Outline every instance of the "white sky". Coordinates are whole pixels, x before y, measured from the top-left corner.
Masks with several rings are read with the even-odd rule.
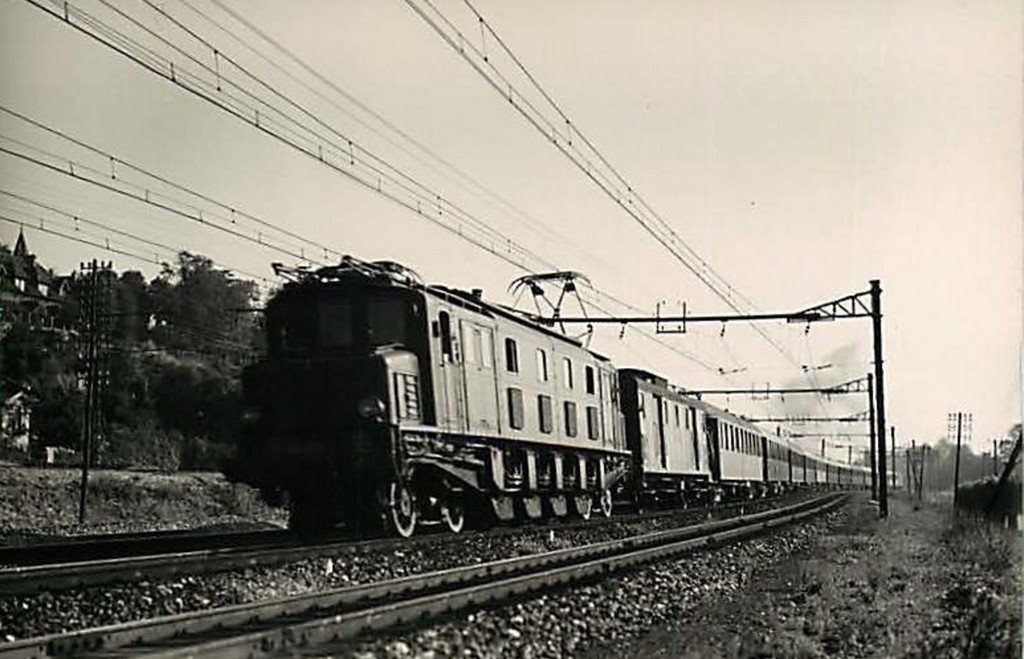
[[[930,441],[945,434],[947,411],[971,411],[977,448],[1020,418],[1021,270],[1021,14],[1018,2],[887,1],[869,2],[479,2],[473,3],[581,130],[690,245],[763,311],[790,311],[866,289],[869,278],[883,280],[887,415],[903,440]],[[583,271],[598,287],[652,312],[657,301],[687,301],[692,314],[729,311],[520,117],[403,2],[245,2],[228,3],[339,86],[528,215],[540,230],[410,156],[320,100],[304,97],[312,112],[561,267]],[[500,302],[517,270],[132,64],[22,0],[0,0],[0,103],[200,192],[346,253],[405,262],[430,281],[481,289]],[[229,266],[270,275],[268,264],[282,256],[0,154],[0,187],[156,240],[204,253]],[[622,340],[616,328],[599,332],[592,346],[621,364],[650,368],[687,387],[805,384],[798,371],[748,327],[729,325],[723,340],[716,325],[664,339],[725,370],[746,366],[728,381],[627,330]],[[801,364],[835,364],[815,373],[821,385],[858,377],[871,368],[870,322],[848,322],[773,329]],[[62,273],[87,258],[111,255],[25,228],[30,246],[44,263]],[[258,73],[276,81],[280,76],[176,0],[159,3]],[[0,113],[0,133],[69,155],[72,151]],[[755,414],[823,410],[806,402],[763,404],[733,397],[728,405]],[[170,23],[136,0],[121,5],[168,38],[183,39]],[[480,34],[461,0],[436,4],[474,39]],[[254,44],[258,42],[206,0],[189,0]],[[155,274],[158,268],[114,255],[115,266]],[[861,398],[825,408],[840,414],[865,409]],[[0,239],[12,244],[18,228],[0,223]],[[24,208],[0,197],[0,215]]]

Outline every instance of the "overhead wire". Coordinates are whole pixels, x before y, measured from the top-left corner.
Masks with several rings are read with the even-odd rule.
[[[434,171],[444,176],[444,170],[455,176],[445,176],[452,181],[458,181],[481,197],[487,197],[499,208],[525,223],[539,234],[543,233],[548,238],[560,241],[568,241],[568,237],[557,230],[539,221],[501,195],[495,192],[368,106],[342,87],[321,73],[276,39],[219,0],[208,0],[214,5],[286,58],[315,80],[384,126],[385,130],[380,130],[359,116],[264,53],[188,0],[177,0],[256,56],[293,81],[357,123]],[[402,144],[401,140],[428,157],[423,158]],[[588,252],[588,257],[608,265],[603,258]],[[398,136],[400,140],[392,138],[388,131]]]
[[[169,66],[166,70],[161,66],[146,62],[124,48],[120,48],[109,39],[90,31],[70,20],[72,15],[80,20],[84,17],[88,17],[91,24],[103,25],[108,32],[112,29],[71,3],[63,3],[70,17],[64,21],[81,32],[121,54],[142,67],[165,78],[180,87],[241,119],[267,134],[317,159],[322,163],[376,191],[410,210],[414,210],[419,214],[436,223],[436,219],[425,214],[419,204],[414,208],[412,204],[382,189],[380,185],[374,186],[360,179],[327,159],[322,151],[315,154],[281,135],[273,132],[263,125],[238,112],[235,108],[219,102],[208,94],[204,94],[202,90],[185,84],[181,80],[181,66],[176,70]],[[488,245],[473,237],[465,235],[463,231],[442,223],[440,225],[471,243],[487,251],[517,267],[531,271],[526,266],[495,249],[494,245]],[[59,18],[58,14],[48,10],[37,0],[24,0],[52,17]],[[669,348],[688,359],[694,360],[693,356],[681,350],[671,347]],[[121,34],[121,43],[136,43]],[[510,245],[515,245],[509,239],[499,236],[500,240]],[[439,195],[435,195],[438,203],[449,203]],[[218,72],[219,80],[227,81],[224,72]],[[251,73],[245,72],[248,77],[256,79]]]
[[[632,187],[582,133],[507,46],[494,29],[468,0],[464,0],[479,22],[482,33],[485,28],[532,84],[555,110],[564,122],[566,135],[562,138],[559,129],[549,120],[498,70],[490,56],[476,47],[430,0],[421,0],[456,36],[457,40],[450,35],[414,0],[406,0],[406,4],[418,15],[454,50],[528,121],[565,155],[610,198],[645,229],[685,267],[717,296],[738,313],[744,313],[735,300],[708,278],[715,277],[730,291],[737,292],[737,296],[749,303],[736,289],[713,270],[636,192]],[[609,176],[595,172],[593,162],[581,153],[572,141],[573,134],[583,141],[626,189],[622,191],[610,181]],[[751,323],[754,329],[770,344],[795,366],[800,365],[791,354],[757,324]],[[699,262],[695,266],[674,244],[680,245]],[[669,233],[668,239],[653,227],[656,223]],[[637,209],[638,205],[648,210],[651,217],[644,217]],[[474,53],[483,64],[473,59],[469,53]],[[485,71],[485,67],[494,73],[493,77]],[[546,131],[541,124],[548,126]]]
[[[161,250],[175,257],[182,252],[191,251],[182,246],[173,246],[120,229],[91,218],[81,213],[73,213],[4,189],[0,187],[0,195],[55,213],[69,219],[74,223],[82,223],[102,229]],[[244,269],[226,266],[211,259],[211,262],[226,270],[239,275],[263,282],[264,287],[272,286],[272,282],[266,277]],[[52,221],[51,219],[34,216],[38,221]],[[155,258],[152,262],[159,265],[164,263]]]

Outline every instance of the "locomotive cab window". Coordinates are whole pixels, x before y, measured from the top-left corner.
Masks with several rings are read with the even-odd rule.
[[[350,346],[354,343],[353,330],[353,321],[350,301],[345,299],[335,300],[326,299],[320,305],[318,317],[318,333],[320,348],[345,348]]]
[[[571,360],[568,358],[563,358],[563,374],[566,387],[571,390],[574,386],[573,377],[573,369]]]
[[[595,386],[594,369],[590,366],[585,366],[585,390],[587,394],[593,395],[595,392]]]
[[[370,298],[367,302],[367,341],[370,346],[377,346],[389,344],[397,344],[404,345],[408,342],[406,325],[407,313],[407,306],[403,299],[389,298]]]
[[[547,353],[542,349],[537,349],[536,357],[537,361],[537,371],[538,379],[545,382],[549,380],[548,370]]]
[[[267,328],[268,350],[272,356],[302,354],[319,351],[352,352],[389,344],[395,344],[407,347],[417,342],[412,335],[416,317],[422,309],[405,296],[389,295],[366,295],[365,291],[342,288],[327,291],[285,293],[272,302],[267,311]]]

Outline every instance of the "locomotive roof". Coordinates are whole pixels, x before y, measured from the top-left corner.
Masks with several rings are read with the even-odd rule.
[[[424,286],[425,291],[454,304],[465,307],[487,316],[510,320],[528,328],[585,350],[598,359],[605,362],[610,362],[609,358],[583,345],[581,341],[566,336],[544,325],[538,323],[522,315],[513,309],[494,303],[486,301],[478,294],[460,289],[439,285]]]
[[[337,266],[328,266],[313,270],[301,268],[289,268],[273,263],[275,272],[291,279],[281,290],[339,286],[349,284],[416,291],[435,296],[455,305],[489,317],[500,317],[587,351],[598,360],[610,363],[609,358],[585,346],[579,341],[529,319],[512,309],[483,300],[479,294],[448,286],[424,284],[415,272],[399,264],[388,261],[366,262],[346,255]]]

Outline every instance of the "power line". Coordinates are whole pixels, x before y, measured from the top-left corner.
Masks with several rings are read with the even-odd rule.
[[[80,214],[72,213],[9,191],[0,188],[0,194],[49,211],[70,219],[76,224],[81,223],[97,227],[150,246],[156,247],[174,256],[184,252],[191,251],[181,246],[172,246],[117,228]],[[211,263],[231,272],[263,282],[267,287],[272,282],[264,276],[234,267],[225,266],[211,259]],[[51,220],[20,211],[26,215],[40,221],[46,222]],[[148,260],[159,265],[163,265],[157,258]],[[78,231],[75,227],[71,229]]]
[[[0,110],[32,126],[73,144],[99,156],[113,165],[129,169],[144,176],[220,208],[230,216],[225,219],[233,223],[240,217],[294,239],[323,251],[326,256],[330,251],[340,258],[340,252],[282,227],[220,202],[207,195],[175,182],[91,144],[89,144],[62,131],[0,104]]]
[[[544,233],[549,238],[565,242],[569,240],[567,236],[537,220],[505,198],[487,187],[365,104],[314,68],[285,46],[219,0],[209,1],[280,53],[306,73],[362,111],[440,166],[436,166],[418,156],[389,135],[373,126],[326,94],[293,73],[187,0],[178,0],[184,5],[258,57],[295,82],[389,143],[442,175],[444,169],[455,175],[448,180],[461,180],[464,187],[471,188],[480,196],[488,198],[500,208],[521,220],[539,233]],[[588,253],[590,257],[604,262],[601,258]]]
[[[144,189],[142,194],[132,192],[103,181],[81,175],[82,170],[100,174],[97,170],[11,138],[0,134],[3,139],[50,158],[62,162],[70,163],[69,169],[65,169],[17,150],[0,146],[0,152],[23,160],[73,179],[89,183],[95,186],[144,203],[230,235],[278,252],[294,258],[309,262],[319,262],[318,259],[309,257],[302,252],[296,252],[264,239],[259,235],[254,237],[225,225],[212,221],[200,211],[194,214],[154,199],[155,195]],[[139,187],[128,183],[124,184],[130,187]]]
[[[68,18],[64,21],[72,27],[150,71],[251,125],[265,133],[319,161],[338,172],[354,180],[457,235],[463,239],[491,253],[514,266],[529,271],[529,267],[501,252],[493,244],[489,245],[457,228],[446,224],[425,211],[421,201],[415,204],[381,187],[379,178],[376,186],[330,160],[328,150],[313,152],[307,148],[270,129],[266,122],[261,124],[258,113],[254,118],[242,113],[236,108],[218,100],[210,94],[211,85],[198,85],[194,86],[186,84],[183,70],[179,66],[176,70],[171,62],[167,71],[160,64],[163,60],[147,61],[137,53],[129,52],[128,46],[115,43],[108,37],[101,36],[98,31],[102,28],[117,35],[121,43],[131,45],[154,58],[158,58],[149,50],[70,3],[65,3]],[[495,242],[505,243],[512,254],[514,246],[527,256],[534,256],[508,239],[497,234],[484,223],[472,218],[476,226],[484,226],[483,232],[496,236]],[[461,210],[453,206],[440,195],[436,195],[439,217],[442,213],[442,208]],[[45,8],[36,0],[25,1],[54,18],[59,18],[58,14]],[[681,350],[662,344],[688,359],[694,360],[693,356]],[[229,82],[223,71],[218,71],[217,75],[223,89],[224,82]],[[350,155],[353,165],[356,161],[352,149],[356,148],[356,143],[349,141]],[[71,20],[71,17],[93,26],[93,31]],[[249,78],[258,79],[250,73],[244,71]],[[62,169],[50,166],[53,170],[65,173]],[[211,44],[211,51],[219,53]],[[369,154],[364,148],[359,152]],[[108,189],[127,194],[113,188]],[[698,361],[701,366],[708,366]]]
[[[635,190],[583,134],[506,45],[494,29],[473,6],[469,1],[465,0],[481,27],[482,39],[484,30],[491,34],[503,50],[554,110],[564,124],[564,138],[559,128],[531,103],[495,65],[492,58],[478,48],[429,0],[422,0],[455,35],[450,34],[413,0],[405,0],[407,4],[456,52],[502,96],[518,112],[568,158],[611,199],[646,230],[689,271],[736,312],[743,312],[729,293],[734,293],[752,307],[750,302],[707,264]],[[755,325],[754,329],[770,344],[795,366],[799,366],[798,361],[763,329]],[[601,171],[577,146],[581,140],[612,175]],[[721,284],[716,285],[710,278],[717,278]],[[667,236],[655,229],[656,223]],[[612,179],[617,180],[621,186],[617,186]],[[720,290],[723,284],[727,292]],[[574,134],[578,140],[573,143]]]

